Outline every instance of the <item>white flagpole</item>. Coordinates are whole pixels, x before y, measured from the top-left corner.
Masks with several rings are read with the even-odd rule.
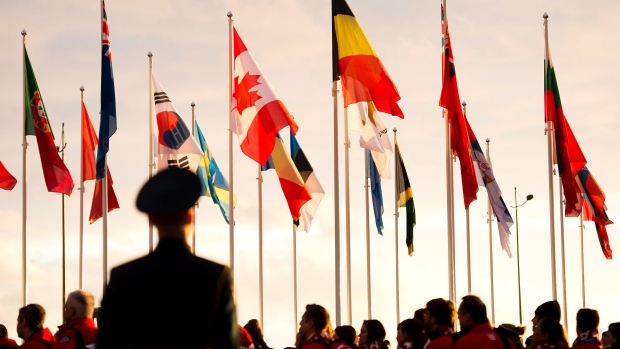
[[[397,190],[397,184],[399,180],[397,167],[396,156],[394,161],[395,167],[395,215],[396,219],[395,230],[395,281],[396,299],[395,297],[396,305],[396,315],[397,323],[400,323],[400,310],[399,287],[399,264],[398,241],[398,202],[399,194]],[[397,130],[395,126],[393,129],[394,135],[394,144],[396,144],[396,134]]]
[[[368,309],[368,319],[372,319],[371,304],[371,268],[370,245],[370,230],[369,207],[369,175],[369,160],[370,152],[364,148],[365,168],[364,180],[365,194],[365,204],[366,212],[365,210],[366,218],[366,243],[367,265],[367,279]]]
[[[229,248],[230,268],[234,271],[234,190],[233,155],[232,119],[230,114],[232,109],[232,90],[233,68],[233,58],[232,54],[233,50],[233,14],[230,10],[227,14],[228,19],[229,35],[229,106],[228,110],[229,122],[229,165],[230,181],[229,185],[230,189],[229,194],[230,211],[229,228]]]
[[[493,254],[492,221],[492,209],[490,200],[487,200],[487,210],[488,215],[487,219],[489,231],[489,246],[490,270],[491,297],[491,305],[492,323],[495,324],[495,308],[494,285],[494,265]],[[486,140],[486,157],[489,164],[491,164],[490,151],[490,140],[488,137]]]
[[[66,286],[66,244],[65,221],[65,198],[64,194],[61,194],[61,203],[62,229],[62,305],[61,309],[64,309],[65,302]],[[64,164],[64,150],[66,146],[64,134],[64,123],[62,123],[61,139],[60,146],[57,146],[58,151],[61,153],[61,159]]]
[[[103,259],[103,286],[104,292],[107,285],[107,243],[107,214],[108,208],[107,203],[107,182],[108,178],[107,173],[107,154],[105,154],[103,159],[104,167],[104,176],[102,179],[102,221],[103,251],[102,255]],[[100,19],[103,26],[103,0],[100,0]],[[103,42],[104,37],[103,36],[104,34],[102,30],[101,34]],[[100,120],[101,118],[101,111],[100,113]]]
[[[294,323],[294,332],[296,335],[298,328],[297,315],[298,301],[297,297],[298,293],[297,288],[297,257],[296,250],[297,252],[296,246],[297,248],[296,239],[296,232],[294,222],[292,226],[293,228],[293,257],[294,279]]]
[[[196,254],[196,210],[197,202],[192,209],[194,214],[194,218],[192,224],[192,251],[195,256]],[[195,128],[196,123],[195,118],[195,102],[191,101],[192,119],[192,135],[195,139]]]
[[[345,213],[346,255],[347,277],[347,306],[348,324],[352,325],[352,312],[351,289],[351,257],[350,234],[350,201],[349,178],[349,152],[350,142],[348,132],[348,112],[345,106],[344,113],[344,137],[345,141],[344,145],[345,167]]]
[[[580,236],[581,258],[581,266],[582,288],[582,307],[585,308],[586,306],[586,302],[585,281],[585,274],[584,261],[583,234],[585,226],[584,227],[583,218],[583,210],[580,215]]]
[[[26,271],[26,231],[27,209],[27,182],[26,177],[27,161],[26,163],[27,155],[27,149],[28,145],[26,137],[26,131],[25,127],[26,123],[26,93],[25,88],[26,80],[25,52],[26,38],[27,32],[24,28],[21,33],[23,42],[23,48],[22,52],[23,58],[23,88],[22,86],[24,104],[23,105],[23,121],[22,125],[23,129],[23,136],[22,145],[23,149],[22,158],[22,231],[22,304],[21,302],[22,307],[26,305],[27,284]]]
[[[335,295],[336,317],[336,326],[341,326],[341,320],[340,275],[340,234],[339,185],[339,167],[338,144],[338,109],[337,96],[338,92],[337,85],[337,81],[333,81],[332,89],[333,103],[334,139],[334,220],[334,231],[335,263],[334,267],[335,273]]]
[[[553,135],[554,127],[552,121],[547,121],[545,131],[547,136],[548,154],[548,176],[549,198],[550,226],[550,246],[551,252],[552,296],[553,300],[557,300],[556,264],[555,249],[555,236],[554,205],[553,176],[554,172],[553,159]],[[548,43],[548,13],[543,13],[544,22],[545,56],[549,52]]]
[[[565,209],[563,207],[564,205],[562,181],[561,176],[558,176],[559,188],[559,206],[560,220],[561,250],[562,272],[562,279],[563,301],[563,308],[564,328],[568,328],[567,305],[566,277],[565,258],[565,250],[564,227],[564,216],[562,211]]]
[[[471,294],[471,253],[470,236],[471,238],[470,229],[470,215],[469,208],[467,208],[466,211],[466,222],[467,254],[467,268],[468,290],[468,294]],[[466,113],[466,105],[467,105],[465,101],[462,102],[464,116]]]
[[[83,133],[85,125],[84,122],[84,118],[82,114],[82,108],[84,101],[84,86],[80,86],[81,96],[81,103],[80,107],[81,119],[81,131],[80,136],[81,140],[80,145],[80,188],[79,186],[80,195],[79,237],[79,287],[77,287],[81,290],[83,286],[83,214],[84,192],[84,175],[83,166],[84,168],[83,159],[84,154],[83,139]]]
[[[149,58],[149,124],[149,157],[148,161],[149,177],[150,180],[153,176],[153,171],[156,165],[154,159],[153,127],[154,122],[153,117],[154,112],[153,109],[154,91],[152,81],[153,64],[152,59],[153,55],[150,50],[147,55]],[[149,221],[149,253],[153,253],[153,224]]]
[[[260,163],[258,166],[258,199],[259,203],[258,207],[259,243],[259,308],[260,322],[264,331],[263,304],[264,299],[263,294],[263,243],[262,220],[262,181],[263,183],[262,170]]]

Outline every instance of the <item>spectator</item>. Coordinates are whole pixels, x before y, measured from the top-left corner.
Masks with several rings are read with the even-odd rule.
[[[599,315],[597,311],[593,309],[583,308],[577,312],[576,318],[577,322],[576,329],[577,337],[573,343],[572,348],[587,349],[598,349],[602,348],[602,343],[598,338]]]
[[[238,325],[239,332],[240,348],[243,349],[254,349],[253,341],[251,336],[247,330],[243,327],[240,325]]]
[[[561,319],[561,309],[559,303],[554,300],[552,301],[547,301],[536,308],[534,317],[531,320],[533,330],[537,325],[538,321],[543,318],[548,317],[554,319],[559,323]],[[532,345],[531,341],[532,339],[532,335],[526,339],[526,347],[531,349]],[[568,344],[566,344],[565,348],[568,348]]]
[[[620,322],[616,322],[609,325],[608,330],[603,333],[602,339],[605,349],[620,349]]]
[[[452,338],[456,313],[454,304],[451,301],[440,298],[429,300],[426,305],[426,309],[428,313],[425,320],[425,331],[430,341],[426,349],[452,349]]]
[[[453,336],[454,349],[504,349],[504,345],[499,335],[494,332],[493,328],[489,322],[487,315],[486,306],[479,297],[472,295],[468,295],[463,297],[457,313],[460,326],[462,330]]]
[[[399,349],[424,349],[428,341],[427,337],[424,332],[424,326],[422,322],[414,318],[412,319],[407,319],[401,322],[397,327],[397,337],[396,337]]]
[[[46,314],[45,309],[41,306],[37,304],[30,304],[19,309],[17,321],[17,331],[18,337],[23,339],[24,343],[20,348],[29,349],[47,349],[52,348],[52,345],[56,343],[54,337],[47,327],[46,329],[44,325]]]
[[[58,332],[54,335],[58,343],[54,348],[57,349],[67,349],[82,348],[96,344],[98,329],[95,325],[93,320],[94,304],[94,297],[90,292],[82,290],[77,290],[69,294],[66,301],[63,313],[64,324],[60,326]]]
[[[526,327],[522,326],[517,326],[510,324],[503,324],[495,329],[495,332],[501,335],[506,339],[510,340],[515,349],[524,349],[524,346],[522,338],[525,332]]]
[[[417,320],[424,324],[425,322],[426,317],[428,316],[428,311],[424,308],[420,308],[422,309],[419,309],[414,312],[414,316],[413,319]]]
[[[244,327],[246,331],[250,334],[255,349],[270,349],[269,346],[265,343],[264,338],[263,331],[260,322],[256,319],[250,319]]]
[[[335,330],[334,340],[330,346],[330,349],[357,349],[357,333],[354,327],[347,325],[337,326]]]
[[[0,324],[0,349],[15,349],[19,347],[15,341],[9,338],[8,337],[8,333],[7,329],[4,325]]]
[[[381,322],[377,320],[372,319],[370,320],[365,320],[361,328],[359,338],[359,347],[363,349],[388,349],[390,345],[390,341],[385,340],[386,332],[384,327]]]
[[[299,324],[300,326],[296,346],[297,347],[305,349],[324,349],[328,347],[333,338],[332,329],[329,314],[325,308],[316,304],[308,304]]]
[[[557,349],[562,348],[567,341],[563,327],[556,318],[548,317],[537,319],[537,324],[533,330],[533,334],[531,337],[531,347],[535,349]]]

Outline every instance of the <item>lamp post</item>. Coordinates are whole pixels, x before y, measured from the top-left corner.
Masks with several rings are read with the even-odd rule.
[[[521,290],[520,269],[520,264],[519,241],[519,234],[518,211],[518,207],[525,205],[529,201],[533,199],[533,195],[530,194],[526,196],[526,201],[520,204],[517,203],[517,189],[515,186],[515,206],[510,206],[515,208],[516,228],[516,232],[517,254],[517,260],[518,282],[518,286],[519,308],[519,316],[520,324],[522,324],[522,301]]]

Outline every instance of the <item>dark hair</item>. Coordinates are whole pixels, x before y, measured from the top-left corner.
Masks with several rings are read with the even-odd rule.
[[[390,345],[389,341],[385,340],[386,334],[385,328],[379,320],[371,319],[364,321],[362,325],[366,327],[367,335],[367,339],[366,343],[368,344],[374,342],[380,342],[383,349],[387,349]]]
[[[19,309],[18,321],[25,320],[27,325],[30,330],[35,331],[43,328],[45,320],[46,314],[45,309],[41,306],[37,304],[29,304]]]
[[[2,324],[0,324],[0,338],[7,338],[8,336],[8,332],[6,327]]]
[[[611,349],[620,349],[620,322],[615,322],[617,323],[611,323],[608,328],[608,330],[615,339],[616,339],[616,343],[612,345]]]
[[[429,311],[423,308],[419,308],[421,309],[417,309],[414,313],[414,315],[413,319],[415,319],[419,321],[424,322],[425,317],[428,315]]]
[[[427,341],[427,337],[424,332],[424,323],[414,318],[412,319],[407,319],[401,322],[397,327],[400,331],[406,333],[409,337],[413,344],[412,349],[423,349],[425,346]]]
[[[561,319],[561,307],[557,301],[553,300],[554,301],[549,301],[541,304],[535,311],[535,315],[540,319],[545,317],[549,317],[558,321],[558,323]]]
[[[440,298],[435,298],[426,303],[426,310],[428,311],[428,315],[434,317],[438,326],[443,326],[454,327],[455,312],[456,314],[454,303],[448,300]]]
[[[323,307],[317,304],[306,304],[306,310],[303,316],[308,320],[312,320],[313,322],[315,331],[322,331],[327,329],[330,323],[330,319],[328,311]]]
[[[567,342],[566,335],[562,326],[555,318],[549,317],[545,317],[538,321],[537,326],[541,332],[548,335],[547,343],[554,345],[561,341],[568,343]]]
[[[478,296],[472,295],[467,295],[462,298],[459,309],[470,315],[473,322],[477,324],[481,324],[490,322],[488,321],[486,306]]]
[[[251,335],[252,340],[256,347],[260,346],[262,349],[268,348],[264,340],[263,333],[260,323],[257,319],[250,319],[243,328],[249,333],[250,337]]]
[[[335,332],[336,335],[339,340],[340,341],[352,348],[354,347],[357,336],[357,334],[355,328],[351,326],[347,325],[344,325],[336,327]]]
[[[576,319],[577,323],[577,327],[580,332],[584,332],[598,328],[600,319],[599,320],[599,315],[597,311],[593,309],[585,308],[581,308],[577,313]]]
[[[495,329],[496,332],[508,339],[515,345],[515,348],[524,348],[522,337],[524,335],[526,327],[522,326],[517,326],[510,324],[503,324]]]

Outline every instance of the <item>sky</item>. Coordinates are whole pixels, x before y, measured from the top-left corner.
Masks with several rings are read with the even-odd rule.
[[[119,129],[111,139],[108,161],[121,208],[108,215],[108,269],[148,253],[148,222],[135,207],[136,193],[148,177],[149,50],[153,52],[153,71],[187,125],[191,122],[191,103],[196,102],[196,118],[223,173],[228,177],[228,11],[232,11],[238,33],[299,126],[297,137],[326,192],[309,233],[297,232],[298,317],[294,315],[293,276],[293,236],[289,212],[274,171],[264,173],[263,191],[264,281],[264,326],[266,343],[276,348],[293,345],[298,322],[306,303],[324,304],[335,322],[333,107],[331,92],[331,11],[329,1],[274,0],[269,2],[184,0],[130,1],[109,0],[106,4],[111,37]],[[543,102],[543,12],[549,13],[549,40],[565,114],[587,159],[589,168],[607,195],[608,216],[617,221],[620,204],[620,185],[617,181],[620,122],[620,72],[612,67],[620,65],[619,2],[602,0],[594,5],[580,1],[505,1],[475,0],[448,2],[447,9],[460,94],[467,103],[467,118],[481,143],[489,137],[493,167],[505,201],[514,205],[516,187],[520,204],[529,193],[535,198],[519,209],[519,227],[523,324],[529,326],[536,306],[552,298],[547,157]],[[85,87],[84,102],[98,131],[101,58],[99,2],[26,0],[0,3],[0,77],[0,102],[5,111],[0,117],[0,159],[19,182],[13,191],[0,191],[0,321],[15,339],[15,320],[21,303],[22,103],[22,30],[27,29],[27,48],[57,142],[64,122],[67,146],[64,158],[77,186],[66,201],[66,291],[78,288],[80,85]],[[412,187],[417,215],[413,256],[406,256],[404,208],[399,223],[398,260],[401,321],[434,297],[448,297],[447,235],[444,119],[438,101],[441,89],[440,1],[385,1],[349,0],[351,8],[399,90],[405,119],[380,115],[388,130],[398,129],[397,136]],[[27,302],[43,304],[48,313],[46,325],[54,330],[62,321],[62,234],[61,195],[46,192],[35,137],[27,138]],[[235,210],[235,276],[238,323],[259,317],[257,164],[241,153],[237,139],[233,140],[234,185],[239,204]],[[388,178],[382,182],[385,207],[383,237],[377,233],[371,216],[370,247],[372,317],[383,322],[391,342],[396,343],[394,181]],[[352,325],[358,329],[368,316],[367,270],[363,150],[358,147],[358,135],[350,136],[350,228]],[[602,332],[610,322],[619,321],[620,307],[615,291],[620,262],[604,260],[592,222],[585,222],[584,239],[586,306],[600,310]],[[487,304],[492,319],[486,192],[482,187],[470,209],[472,293],[479,295]],[[501,251],[496,222],[492,223],[495,324],[519,323],[517,260]],[[197,255],[229,264],[228,228],[217,206],[202,197],[197,213]],[[564,219],[568,339],[575,339],[575,313],[582,305],[579,219]],[[87,224],[94,183],[85,183],[84,208],[84,288],[93,292],[99,305],[103,293],[102,222]],[[456,285],[458,298],[467,294],[466,225],[459,171],[455,169]],[[340,249],[342,324],[349,323],[347,313],[344,184],[343,109],[339,98]],[[563,300],[558,180],[554,175],[558,301]],[[620,248],[616,224],[608,227],[611,249]],[[281,134],[288,145],[288,129]]]

